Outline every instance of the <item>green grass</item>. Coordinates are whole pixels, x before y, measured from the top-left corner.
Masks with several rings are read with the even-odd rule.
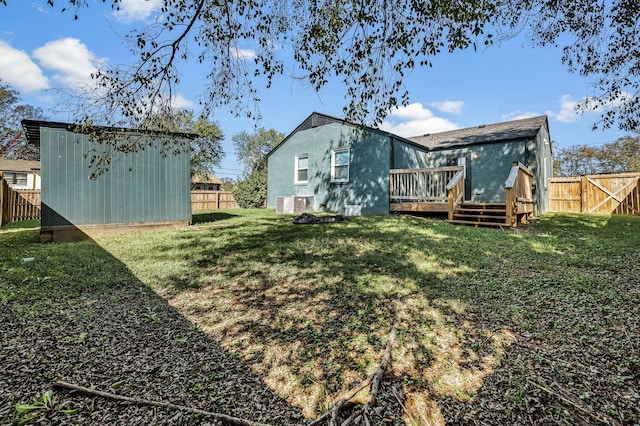
[[[346,224],[293,225],[289,216],[279,216],[268,210],[229,210],[194,214],[194,226],[176,230],[121,236],[93,243],[38,244],[36,229],[0,232],[1,299],[27,321],[38,313],[78,294],[110,295],[109,288],[135,280],[144,284],[195,325],[218,340],[223,347],[248,363],[264,382],[310,418],[328,407],[340,392],[350,388],[377,369],[393,319],[400,314],[401,320],[391,370],[401,385],[409,418],[426,424],[463,419],[464,413],[481,412],[498,422],[524,422],[532,405],[540,419],[549,415],[574,419],[586,412],[541,392],[537,383],[570,400],[589,394],[588,409],[616,418],[633,418],[638,396],[625,390],[638,388],[640,361],[639,324],[640,217],[552,214],[536,219],[530,227],[513,232],[454,226],[441,222],[401,216],[353,218]],[[151,309],[143,314],[154,322],[157,314]],[[490,410],[491,402],[501,405],[502,410]],[[36,258],[32,263],[20,263],[24,257]]]

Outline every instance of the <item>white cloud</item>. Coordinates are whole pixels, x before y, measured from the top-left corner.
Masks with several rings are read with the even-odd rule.
[[[249,49],[231,48],[231,54],[237,58],[243,60],[249,60],[255,58],[256,54],[255,50]]]
[[[39,61],[41,65],[57,72],[53,77],[57,81],[68,86],[74,86],[91,83],[91,74],[97,70],[95,66],[96,59],[92,52],[78,39],[68,37],[63,39],[49,42],[33,51],[33,56]]]
[[[523,112],[519,110],[502,115],[502,121],[508,121],[517,120],[535,117],[542,115],[542,114],[535,112]]]
[[[25,92],[31,92],[49,88],[48,80],[41,70],[24,51],[17,50],[7,43],[0,40],[0,79],[20,91]]]
[[[420,103],[414,103],[403,107],[399,107],[391,112],[383,122],[379,129],[401,136],[406,137],[417,136],[430,133],[435,133],[459,128],[456,124],[444,118],[437,117]]]
[[[560,103],[560,108],[559,112],[555,112],[550,110],[545,113],[550,116],[563,123],[570,123],[577,122],[580,118],[580,113],[575,109],[579,101],[574,101],[571,95],[566,94],[561,96]]]
[[[453,114],[460,114],[464,105],[464,101],[443,101],[441,102],[431,102],[429,105],[433,107],[442,112]]]
[[[182,95],[178,94],[173,97],[172,102],[172,108],[181,110],[184,109],[190,109],[193,107],[194,103],[193,101],[186,98]]]
[[[114,11],[114,16],[119,20],[125,22],[131,22],[135,21],[146,20],[148,17],[161,8],[162,4],[162,0],[121,0],[118,4],[120,10]]]

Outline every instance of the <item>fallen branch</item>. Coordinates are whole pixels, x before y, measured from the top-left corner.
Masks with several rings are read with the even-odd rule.
[[[371,375],[357,386],[346,393],[333,407],[326,411],[323,415],[319,417],[307,426],[317,426],[328,417],[333,415],[334,411],[337,414],[341,408],[359,392],[371,383],[372,378],[373,380],[373,375]]]
[[[371,384],[371,388],[370,397],[367,403],[362,408],[362,420],[366,426],[369,425],[368,413],[375,403],[384,374],[389,363],[390,362],[392,349],[395,342],[395,334],[400,321],[400,316],[398,315],[392,327],[388,337],[384,355],[378,369],[374,375]],[[341,426],[348,426],[353,422],[346,422]],[[356,419],[357,422],[360,419]]]
[[[391,392],[396,399],[400,405],[403,411],[410,421],[414,426],[418,426],[416,422],[410,414],[393,388],[392,390],[391,388]]]
[[[602,423],[607,424],[621,425],[621,423],[610,417],[602,413],[606,418],[602,418],[598,415],[574,402],[568,398],[554,391],[531,380],[527,379],[527,382],[533,385],[555,397],[579,410],[588,415],[592,418]]]
[[[392,349],[395,342],[395,336],[396,330],[399,325],[400,319],[399,314],[389,334],[385,351],[383,358],[378,369],[374,375],[371,386],[371,393],[369,401],[365,406],[365,411],[374,405],[383,376],[390,361]]]
[[[145,405],[163,408],[167,408],[199,414],[225,422],[232,425],[245,426],[269,426],[264,424],[251,421],[219,413],[211,412],[199,409],[168,403],[129,397],[92,389],[69,383],[62,381],[57,381],[53,384],[58,387],[76,391],[90,395],[97,396],[123,402],[132,404]]]

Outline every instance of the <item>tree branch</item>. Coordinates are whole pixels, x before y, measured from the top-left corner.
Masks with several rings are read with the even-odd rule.
[[[227,415],[174,404],[136,398],[118,395],[112,393],[100,391],[61,381],[57,381],[53,384],[58,387],[80,392],[93,396],[97,396],[127,403],[173,409],[203,415],[232,425],[243,426],[269,426],[264,424],[251,421]]]

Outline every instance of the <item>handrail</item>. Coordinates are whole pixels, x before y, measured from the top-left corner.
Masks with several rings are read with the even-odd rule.
[[[518,218],[520,215],[522,222],[526,221],[527,215],[533,212],[533,203],[532,182],[533,174],[531,170],[520,162],[513,162],[509,175],[505,183],[506,197],[506,224],[513,227],[517,226]]]
[[[464,172],[465,171],[461,170],[456,173],[446,187],[447,190],[450,190],[457,184],[458,180],[462,179],[464,176]]]
[[[416,173],[428,172],[429,173],[435,173],[461,170],[464,166],[442,166],[444,167],[427,168],[405,169],[390,169],[390,174]]]
[[[446,186],[448,203],[448,217],[449,221],[453,221],[454,217],[454,213],[457,207],[464,198],[464,169],[457,172]]]
[[[525,173],[532,177],[533,177],[533,172],[527,167],[523,164],[519,162],[513,162],[512,165],[509,176],[505,183],[505,188],[512,188],[515,184],[518,175],[520,171]]]

